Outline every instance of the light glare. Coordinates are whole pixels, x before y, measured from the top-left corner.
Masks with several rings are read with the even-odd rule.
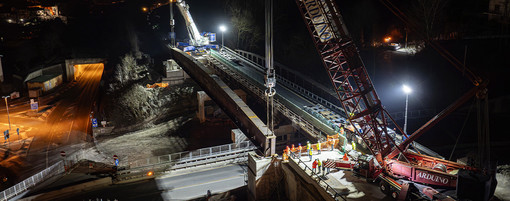
[[[227,30],[226,26],[222,25],[219,27],[219,28],[221,32],[225,32]]]
[[[404,86],[402,88],[405,93],[408,94],[412,92],[412,89],[406,85],[402,85]]]

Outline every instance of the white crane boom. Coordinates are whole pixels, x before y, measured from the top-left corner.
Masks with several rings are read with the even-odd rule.
[[[209,40],[208,38],[201,35],[200,34],[196,25],[194,22],[192,17],[189,11],[189,5],[183,0],[177,1],[177,6],[179,9],[185,20],[190,40],[190,45],[197,46],[209,45]]]

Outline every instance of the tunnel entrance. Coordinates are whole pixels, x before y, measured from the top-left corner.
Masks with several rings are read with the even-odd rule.
[[[73,80],[78,80],[83,74],[87,69],[88,71],[87,67],[93,65],[100,65],[100,68],[103,69],[104,69],[104,63],[88,63],[86,64],[79,64],[73,65],[73,67],[74,75]]]

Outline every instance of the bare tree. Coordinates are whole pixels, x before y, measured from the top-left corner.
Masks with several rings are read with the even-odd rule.
[[[252,50],[258,48],[258,44],[263,40],[263,28],[258,21],[264,19],[263,12],[262,7],[263,9],[263,1],[252,0],[242,1],[229,0],[225,2],[226,8],[231,16],[231,22],[233,26],[233,31],[235,34],[235,47],[247,50]]]
[[[427,39],[431,39],[431,38],[435,37],[438,32],[438,28],[440,23],[440,19],[445,15],[446,11],[446,7],[450,0],[414,0],[410,9],[412,13],[409,15],[413,18],[409,19],[415,22],[415,23],[421,30],[417,31],[422,31],[425,35]]]

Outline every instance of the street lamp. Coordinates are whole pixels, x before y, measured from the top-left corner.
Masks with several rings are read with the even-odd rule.
[[[226,26],[222,25],[219,27],[219,28],[222,33],[222,44],[221,48],[222,50],[224,45],[224,41],[223,37],[224,33],[227,29]]]
[[[9,125],[9,130],[11,130],[11,125],[10,121],[9,112],[7,98],[11,97],[9,96],[3,96],[1,97],[5,99],[7,113]]]
[[[403,85],[402,90],[403,88],[403,90],[406,95],[406,99],[405,114],[404,121],[405,119],[404,126],[404,133],[407,134],[406,130],[407,126],[407,121],[408,105],[408,97],[409,95],[412,91],[412,89],[406,85]]]

